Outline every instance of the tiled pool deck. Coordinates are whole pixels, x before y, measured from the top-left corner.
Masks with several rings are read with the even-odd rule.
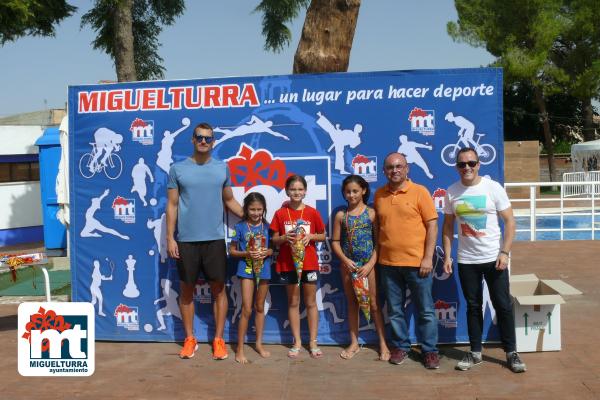
[[[410,360],[399,366],[377,361],[375,349],[365,348],[349,362],[339,358],[340,346],[323,346],[325,358],[313,361],[305,351],[295,362],[286,357],[286,347],[279,345],[268,346],[273,356],[261,360],[250,348],[247,354],[254,363],[244,366],[235,363],[231,347],[229,360],[216,362],[211,359],[208,345],[202,344],[195,358],[181,361],[177,356],[180,346],[172,343],[128,343],[100,342],[96,344],[96,373],[89,378],[24,378],[17,373],[17,304],[0,304],[0,338],[1,400],[39,398],[50,399],[96,399],[103,398],[126,399],[333,399],[415,399],[419,398],[470,399],[591,399],[600,398],[600,321],[598,317],[600,306],[600,242],[584,241],[515,242],[513,253],[513,273],[535,273],[542,278],[561,279],[583,291],[584,295],[569,298],[562,308],[563,350],[559,352],[525,353],[521,355],[528,367],[526,374],[513,374],[502,364],[503,352],[497,347],[484,349],[484,364],[469,372],[456,372],[453,367],[465,346],[442,346],[441,369],[433,371],[424,369],[418,361]]]

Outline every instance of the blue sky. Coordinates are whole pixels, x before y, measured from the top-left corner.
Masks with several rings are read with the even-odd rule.
[[[209,1],[186,0],[186,13],[177,20],[174,26],[166,27],[160,37],[161,47],[160,54],[164,59],[165,79],[176,79],[291,74],[293,58],[301,32],[304,14],[300,15],[292,24],[292,41],[289,47],[279,54],[263,50],[264,40],[261,34],[261,15],[252,12],[259,0],[231,0]],[[483,49],[453,42],[446,33],[446,22],[456,19],[456,11],[452,0],[422,0],[418,2],[398,0],[362,1],[350,61],[349,72],[449,68],[478,67],[490,63],[494,58]],[[70,0],[71,4],[79,7],[79,12],[59,25],[55,38],[26,37],[0,47],[0,116],[52,108],[62,108],[66,103],[68,85],[88,84],[117,79],[112,61],[106,54],[92,49],[91,43],[95,36],[89,28],[79,29],[81,15],[92,7],[92,1]]]

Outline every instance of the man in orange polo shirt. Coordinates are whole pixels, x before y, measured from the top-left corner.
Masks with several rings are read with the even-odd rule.
[[[383,290],[387,300],[388,311],[392,329],[391,343],[394,347],[391,354],[390,362],[394,364],[402,364],[407,357],[411,347],[407,322],[404,311],[406,288],[410,289],[411,298],[418,312],[415,319],[417,335],[421,343],[424,366],[429,369],[439,369],[439,359],[437,347],[438,332],[432,295],[432,262],[437,236],[437,214],[430,192],[423,186],[415,183],[408,179],[409,168],[405,156],[399,153],[391,153],[385,159],[384,170],[388,183],[376,191],[374,204],[377,213],[379,228],[377,234],[379,272]]]

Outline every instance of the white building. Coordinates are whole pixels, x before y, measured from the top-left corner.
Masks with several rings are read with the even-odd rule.
[[[38,242],[44,240],[41,199],[38,148],[35,143],[42,135],[45,129],[51,126],[58,126],[66,111],[59,109],[54,109],[4,117],[0,118],[0,175],[0,243],[0,247],[24,243]]]
[[[43,240],[43,229],[39,173],[38,148],[34,144],[46,128],[42,126],[16,126],[12,125],[0,126],[0,175],[0,237],[0,246],[4,246]]]

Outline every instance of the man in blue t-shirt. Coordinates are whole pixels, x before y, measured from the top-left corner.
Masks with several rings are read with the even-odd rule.
[[[228,357],[223,335],[228,304],[225,290],[226,270],[226,251],[223,220],[224,206],[241,218],[243,214],[242,208],[233,196],[228,168],[225,162],[212,158],[211,153],[214,143],[213,127],[206,123],[200,123],[193,131],[192,141],[194,148],[192,156],[172,165],[169,172],[167,214],[167,242],[169,256],[176,259],[180,280],[180,307],[186,338],[180,354],[181,358],[192,358],[198,346],[193,331],[194,310],[193,293],[200,271],[209,283],[214,302],[213,309],[215,320],[215,337],[213,341],[213,359],[222,360]],[[177,225],[177,239],[175,239],[175,229]]]

